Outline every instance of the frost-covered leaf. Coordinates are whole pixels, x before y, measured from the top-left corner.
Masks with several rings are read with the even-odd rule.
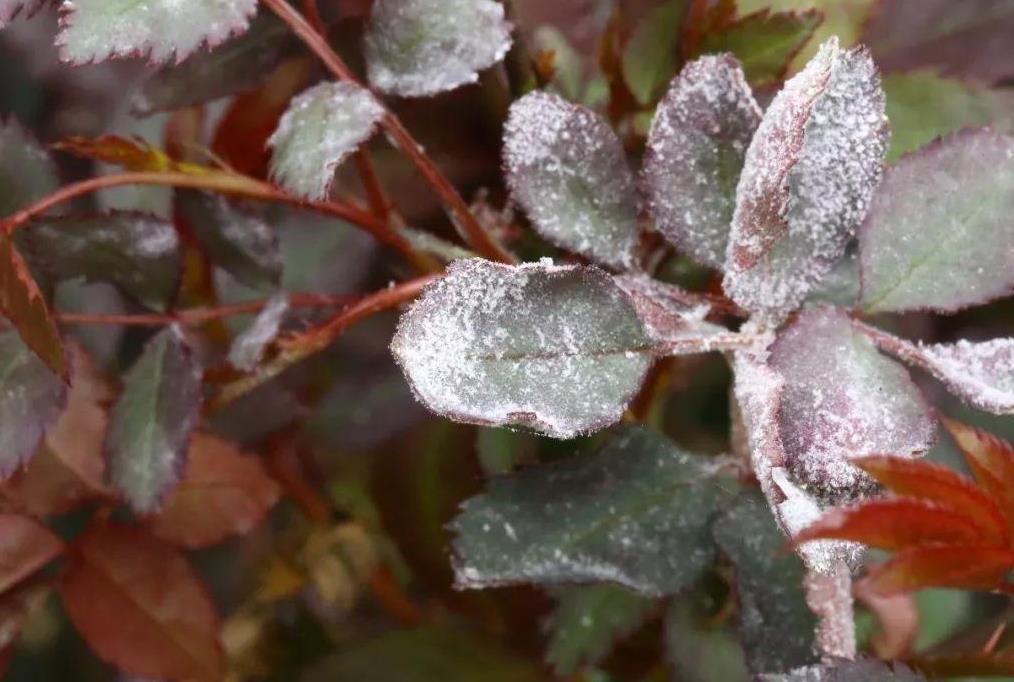
[[[801,73],[789,80],[768,109],[749,148],[737,192],[737,200],[726,264],[725,290],[740,306],[767,317],[780,318],[798,305],[844,253],[847,243],[866,214],[873,193],[880,181],[887,140],[883,96],[876,70],[865,49],[840,50],[836,39],[830,39]]]
[[[272,297],[261,311],[251,323],[234,341],[229,351],[228,360],[236,368],[245,371],[251,371],[259,362],[267,345],[273,340],[278,333],[285,315],[290,307],[287,294],[281,293]]]
[[[138,512],[149,513],[156,510],[169,490],[179,479],[185,467],[186,452],[191,433],[196,424],[200,406],[202,370],[176,327],[169,327],[149,341],[142,354],[124,378],[124,389],[112,409],[105,447],[111,484]]]
[[[839,661],[803,667],[784,674],[762,676],[761,682],[923,682],[925,678],[901,664],[890,665],[884,662],[866,659],[852,661]]]
[[[280,120],[277,128],[267,143],[272,148],[271,177],[288,191],[311,200],[324,200],[330,191],[336,167],[371,136],[385,112],[384,108],[370,92],[360,86],[343,82],[323,82],[303,92],[294,98]]]
[[[555,594],[556,605],[552,614],[542,628],[549,636],[546,651],[546,659],[560,677],[570,677],[580,666],[595,664],[607,655],[617,640],[629,634],[641,625],[655,605],[655,601],[625,588],[610,584],[575,586],[561,588]]]
[[[646,105],[651,103],[675,70],[682,26],[688,10],[687,0],[668,0],[645,14],[625,47],[622,56],[622,70],[624,79],[631,92],[641,104]]]
[[[57,557],[63,549],[60,539],[48,529],[27,517],[14,514],[0,513],[0,535],[3,539],[0,555],[0,594],[4,594]],[[0,638],[0,645],[5,644]]]
[[[747,148],[761,119],[761,112],[736,60],[728,55],[703,57],[685,66],[658,107],[648,140],[642,180],[657,227],[667,239],[699,263],[719,269],[724,263],[736,199],[735,195]]]
[[[767,8],[743,17],[714,32],[707,33],[702,39],[698,48],[700,53],[730,52],[740,61],[748,81],[756,86],[770,85],[782,79],[790,63],[803,46],[810,40],[823,17],[819,11],[813,9],[797,12],[772,12]]]
[[[291,31],[271,13],[262,13],[252,22],[248,31],[208,52],[195,53],[179,64],[164,66],[146,80],[132,100],[133,112],[139,115],[148,115],[157,111],[173,110],[208,102],[256,87],[264,81],[290,50],[294,40]]]
[[[176,230],[171,223],[154,215],[132,212],[114,212],[109,214],[61,216],[34,220],[16,234],[16,240],[31,268],[49,286],[66,279],[83,278],[88,281],[105,281],[115,284],[134,299],[154,309],[164,310],[176,292],[180,279],[182,266]]]
[[[0,234],[0,313],[13,325],[27,345],[57,377],[65,378],[67,374],[67,365],[62,341],[47,304],[27,265],[17,250],[11,237]]]
[[[1014,76],[1014,53],[1011,49],[1011,37],[1014,33],[1014,4],[1007,0],[893,0],[877,3],[863,34],[863,42],[869,46],[884,71],[908,71],[919,68],[932,67],[948,75],[963,76],[981,82],[994,83]]]
[[[885,74],[883,81],[887,104],[886,109],[892,128],[891,142],[887,158],[888,162],[894,162],[904,154],[914,151],[938,137],[952,133],[964,127],[988,125],[1001,132],[1014,132],[1014,93],[1002,88],[992,89],[954,78],[947,78],[928,71]]]
[[[680,596],[673,600],[666,614],[665,631],[666,656],[672,667],[676,679],[682,682],[749,682],[751,677],[746,665],[743,647],[736,633],[732,631],[727,621],[714,612],[718,610],[708,603],[708,596],[702,593],[696,592]]]
[[[491,480],[486,494],[467,500],[452,526],[457,536],[454,544],[457,585],[467,589],[528,582],[543,584],[610,581],[652,596],[676,593],[695,582],[710,567],[714,554],[709,525],[736,485],[732,479],[719,477],[706,462],[680,451],[665,438],[644,429],[628,428],[614,435],[600,450]]]
[[[1014,221],[1009,220],[1014,210],[1014,136],[983,130],[964,130],[904,158],[889,169],[860,234],[862,304],[870,312],[901,312],[922,309],[950,312],[1005,296],[1014,291]]]
[[[276,287],[281,280],[283,267],[278,237],[275,230],[259,213],[247,210],[232,203],[223,196],[199,191],[179,190],[176,194],[176,208],[179,217],[185,221],[200,242],[213,262],[231,275],[238,281],[252,288]]]
[[[504,156],[508,184],[541,235],[556,244],[617,268],[632,268],[639,234],[637,193],[634,177],[628,165],[622,144],[609,125],[591,110],[546,92],[536,91],[513,103],[505,129]]]
[[[5,331],[0,334],[0,423],[3,427],[0,431],[0,478],[7,478],[32,455],[44,435],[56,422],[63,407],[66,394],[66,386],[29,348],[15,331]]]
[[[778,419],[787,468],[820,499],[838,499],[851,496],[868,488],[873,483],[869,477],[849,463],[849,458],[877,454],[914,456],[928,449],[934,440],[935,424],[922,397],[903,367],[880,355],[873,343],[854,326],[842,310],[828,307],[809,309],[790,327],[781,333],[771,350],[770,364],[783,378],[785,382]]]
[[[67,0],[64,4],[60,31],[56,38],[62,60],[78,64],[103,61],[110,58],[143,56],[157,65],[174,59],[178,63],[203,46],[214,47],[231,37],[245,31],[257,7],[257,0],[190,0],[182,3],[175,0]]]
[[[618,420],[651,364],[654,345],[626,296],[604,272],[592,267],[550,265],[545,263],[510,266],[476,259],[452,263],[445,277],[428,287],[421,298],[403,316],[391,348],[420,400],[434,411],[460,421],[488,425],[521,424],[562,439],[604,427]]]
[[[781,673],[803,665],[815,664],[819,659],[815,638],[817,618],[807,604],[803,586],[805,572],[801,559],[785,550],[785,537],[772,516],[767,503],[759,493],[745,492],[739,496],[734,505],[714,523],[714,534],[720,550],[733,564],[735,571],[735,587],[739,603],[739,630],[749,668],[755,673]]]
[[[510,23],[505,20],[503,5],[492,0],[375,0],[366,29],[364,45],[369,80],[373,86],[385,93],[410,97],[431,95],[456,88],[478,80],[478,73],[502,60],[512,44]]]

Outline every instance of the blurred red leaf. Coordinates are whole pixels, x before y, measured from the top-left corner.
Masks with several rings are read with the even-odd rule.
[[[28,577],[60,555],[63,549],[62,543],[50,530],[25,516],[6,514],[0,514],[0,593],[5,592]]]
[[[933,547],[914,547],[898,553],[888,561],[873,568],[863,580],[872,591],[881,595],[895,594],[913,591],[929,587],[956,587],[986,589],[995,588],[1014,564],[1014,553],[1010,549],[969,545],[950,545]]]
[[[180,553],[138,528],[98,521],[89,528],[70,549],[71,565],[63,577],[59,589],[70,618],[97,655],[129,675],[204,682],[220,682],[224,660],[218,639],[219,620],[204,587]]]
[[[980,486],[992,496],[1006,516],[1008,525],[1014,525],[1014,448],[1008,443],[987,432],[944,418],[943,423],[955,441],[969,465]]]
[[[62,341],[44,298],[9,236],[3,235],[0,239],[0,311],[14,326],[26,344],[53,372],[66,381],[67,377],[67,366]]]
[[[280,489],[256,457],[242,453],[236,446],[215,436],[200,433],[194,435],[190,445],[186,472],[184,478],[169,497],[160,513],[151,520],[150,528],[155,535],[173,543],[192,549],[214,545],[229,536],[246,533],[258,524],[279,499]]]

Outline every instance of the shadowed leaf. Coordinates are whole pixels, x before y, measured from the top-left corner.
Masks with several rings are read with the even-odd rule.
[[[0,514],[0,589],[0,593],[6,592],[59,556],[63,549],[61,541],[47,528],[26,517],[10,514]]]
[[[747,682],[752,679],[747,667],[742,644],[730,626],[705,607],[705,596],[697,592],[679,596],[673,600],[666,614],[666,632],[665,636],[666,656],[679,682]]]
[[[871,570],[864,579],[871,590],[882,595],[888,595],[914,591],[930,587],[948,587],[970,589],[992,589],[998,586],[1005,576],[1014,566],[1014,552],[1008,549],[975,545],[951,545],[939,547],[915,547],[900,552],[884,563]]]
[[[896,664],[892,667],[886,663],[874,660],[858,660],[856,661],[838,661],[802,668],[780,676],[765,678],[765,682],[923,682],[925,678],[900,664]]]
[[[625,82],[639,103],[646,106],[652,102],[675,71],[682,26],[688,10],[688,0],[669,0],[660,4],[653,10],[645,15],[624,48],[622,58],[622,70]]]

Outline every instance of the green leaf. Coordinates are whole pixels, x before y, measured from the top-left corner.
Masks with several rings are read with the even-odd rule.
[[[291,49],[295,41],[290,29],[271,13],[262,13],[255,18],[248,31],[210,51],[194,53],[181,63],[162,67],[146,80],[132,100],[132,108],[135,114],[148,115],[158,111],[173,110],[204,103],[252,89],[262,84]]]
[[[125,376],[123,391],[112,408],[105,446],[110,482],[136,511],[146,514],[155,511],[171,488],[179,479],[185,467],[185,459],[190,436],[197,422],[200,407],[202,371],[176,326],[162,331],[149,341],[140,357]]]
[[[871,208],[870,214],[860,233],[860,253],[863,305],[868,312],[899,312],[928,309],[947,313],[1009,295],[1014,289],[1014,222],[1010,218],[1014,209],[1014,137],[982,129],[959,132],[902,159],[889,170]]]
[[[883,85],[886,95],[887,114],[892,126],[892,137],[887,160],[892,163],[905,154],[916,150],[936,139],[965,127],[989,125],[1000,132],[1014,132],[1014,93],[1003,89],[992,89],[926,72],[889,73],[883,77]]]
[[[518,429],[480,427],[477,432],[476,448],[480,464],[487,475],[498,475],[507,473],[522,463],[531,463],[537,457],[538,438],[531,433]]]
[[[66,399],[66,386],[23,341],[15,331],[0,332],[0,423],[3,427],[0,431],[0,478],[8,477],[31,457],[45,434],[57,421]]]
[[[551,84],[559,94],[570,101],[581,102],[586,90],[585,77],[586,62],[584,58],[561,31],[550,25],[541,25],[536,28],[531,39],[533,53],[544,52],[552,52],[554,72]]]
[[[749,668],[755,673],[781,673],[820,661],[815,641],[817,618],[807,604],[803,586],[805,572],[801,559],[786,549],[786,538],[778,527],[766,501],[758,491],[740,494],[733,506],[714,523],[714,535],[720,549],[735,568],[735,586],[739,601],[739,630]]]
[[[467,500],[452,527],[455,532],[455,574],[461,588],[479,588],[527,582],[542,584],[610,581],[653,596],[675,593],[695,582],[710,566],[715,554],[709,525],[736,484],[714,474],[714,467],[677,449],[669,440],[645,429],[627,428],[613,435],[600,450],[489,481],[487,493]]]
[[[641,104],[646,105],[652,102],[675,72],[682,27],[687,13],[686,0],[670,0],[657,6],[643,18],[625,48],[622,57],[622,73],[630,90]]]
[[[652,363],[653,345],[629,300],[603,271],[592,267],[539,264],[508,266],[477,259],[452,263],[445,277],[430,286],[403,316],[391,348],[419,399],[435,412],[463,422],[485,425],[523,425],[560,439],[606,427],[619,419]]]
[[[783,674],[765,677],[765,682],[921,682],[927,678],[913,672],[901,664],[896,664],[892,667],[887,663],[875,660],[863,659],[855,661],[838,661],[826,664],[809,666]]]
[[[511,107],[504,135],[504,158],[508,185],[542,236],[560,246],[619,269],[633,267],[639,238],[638,199],[634,177],[628,165],[622,143],[608,124],[592,110],[568,102],[557,95],[536,91],[515,102]]]
[[[14,119],[11,118],[0,123],[0,217],[6,217],[34,201],[50,194],[60,187],[57,167],[45,149]]]
[[[114,212],[102,215],[78,215],[36,219],[16,234],[16,240],[32,270],[49,286],[63,280],[81,277],[89,281],[106,281],[116,285],[133,298],[153,309],[164,310],[178,289],[182,269],[177,232],[172,224],[156,216],[134,212]]]
[[[505,20],[503,4],[489,0],[375,0],[364,38],[364,50],[370,83],[377,89],[385,93],[409,97],[432,95],[478,81],[478,72],[501,61],[511,46],[511,24]]]
[[[799,12],[775,12],[765,9],[736,20],[718,31],[706,34],[700,43],[699,54],[724,52],[730,52],[738,58],[750,83],[757,87],[770,85],[782,79],[795,56],[811,38],[823,19],[822,13],[813,9]]]
[[[335,170],[340,163],[370,137],[384,114],[384,108],[369,91],[353,83],[323,82],[303,92],[294,98],[280,120],[277,129],[268,141],[268,146],[272,148],[271,177],[288,191],[311,200],[325,200],[331,187]]]
[[[707,596],[697,593],[691,593],[677,598],[672,602],[666,616],[665,640],[667,657],[672,666],[676,678],[682,682],[748,682],[751,678],[745,662],[745,655],[736,633],[727,625],[715,622],[714,608],[706,608]]]
[[[697,262],[720,269],[724,263],[736,199],[736,189],[743,166],[746,151],[761,119],[761,113],[737,61],[729,55],[703,57],[685,66],[659,105],[649,134],[642,177],[642,183],[658,228],[666,238]]]
[[[257,212],[243,208],[220,195],[190,190],[177,190],[176,195],[176,210],[193,232],[213,262],[231,275],[242,284],[255,289],[274,289],[281,282],[283,266],[278,237],[273,227]]]
[[[615,641],[631,633],[642,624],[655,605],[655,601],[624,588],[609,584],[566,587],[556,591],[556,607],[544,627],[544,631],[550,636],[546,653],[547,661],[561,678],[569,677],[582,666],[595,664],[608,655]]]

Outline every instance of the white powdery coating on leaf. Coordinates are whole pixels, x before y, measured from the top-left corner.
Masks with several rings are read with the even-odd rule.
[[[437,413],[468,423],[529,426],[554,437],[567,438],[609,425],[619,419],[652,361],[654,347],[626,296],[603,271],[592,267],[558,267],[547,263],[507,266],[477,259],[453,262],[444,278],[430,286],[402,318],[391,348],[420,400]]]
[[[642,183],[659,231],[670,241],[697,262],[716,268],[723,267],[735,205],[736,188],[748,146],[761,119],[761,111],[753,96],[739,63],[732,55],[703,56],[685,66],[658,107],[648,138]]]
[[[880,180],[887,147],[885,100],[874,64],[865,49],[839,50],[836,39],[830,39],[802,72],[788,82],[768,109],[749,149],[737,193],[737,203],[726,261],[725,289],[732,299],[748,310],[777,320],[796,307],[844,253],[845,247],[866,214]]]
[[[213,47],[246,30],[257,8],[257,0],[65,0],[61,7],[61,30],[56,39],[62,60],[75,63],[99,62],[112,57],[147,56],[152,63],[163,63],[174,59],[178,63],[203,45]]]
[[[502,60],[512,44],[510,23],[506,21],[503,6],[491,0],[375,0],[366,31],[364,49],[370,83],[382,92],[409,97],[432,95],[478,81],[478,72]]]
[[[934,442],[935,424],[919,392],[903,367],[880,355],[873,343],[854,327],[842,311],[832,308],[814,308],[804,312],[796,323],[781,333],[771,350],[771,364],[786,380],[779,413],[779,424],[788,470],[819,500],[844,501],[873,490],[871,477],[849,463],[851,458],[877,454],[912,457],[926,451]]]
[[[513,103],[505,128],[504,153],[507,181],[515,197],[525,209],[539,234],[558,245],[617,268],[632,267],[639,234],[637,191],[634,178],[627,164],[622,144],[608,124],[590,109],[570,103],[556,95],[536,91]]]
[[[1008,295],[1014,290],[1014,158],[1014,137],[989,130],[964,130],[904,157],[889,169],[859,235],[863,305],[870,311],[901,312],[922,309],[950,312]]]
[[[289,309],[289,300],[287,294],[282,293],[274,295],[246,330],[236,338],[229,351],[228,360],[235,368],[245,371],[251,371],[259,362],[268,343],[272,341],[278,333],[286,313]]]
[[[271,177],[288,191],[311,200],[324,200],[328,195],[337,166],[371,136],[386,110],[366,88],[349,83],[323,82],[305,91],[293,99],[267,143],[272,149]]]

